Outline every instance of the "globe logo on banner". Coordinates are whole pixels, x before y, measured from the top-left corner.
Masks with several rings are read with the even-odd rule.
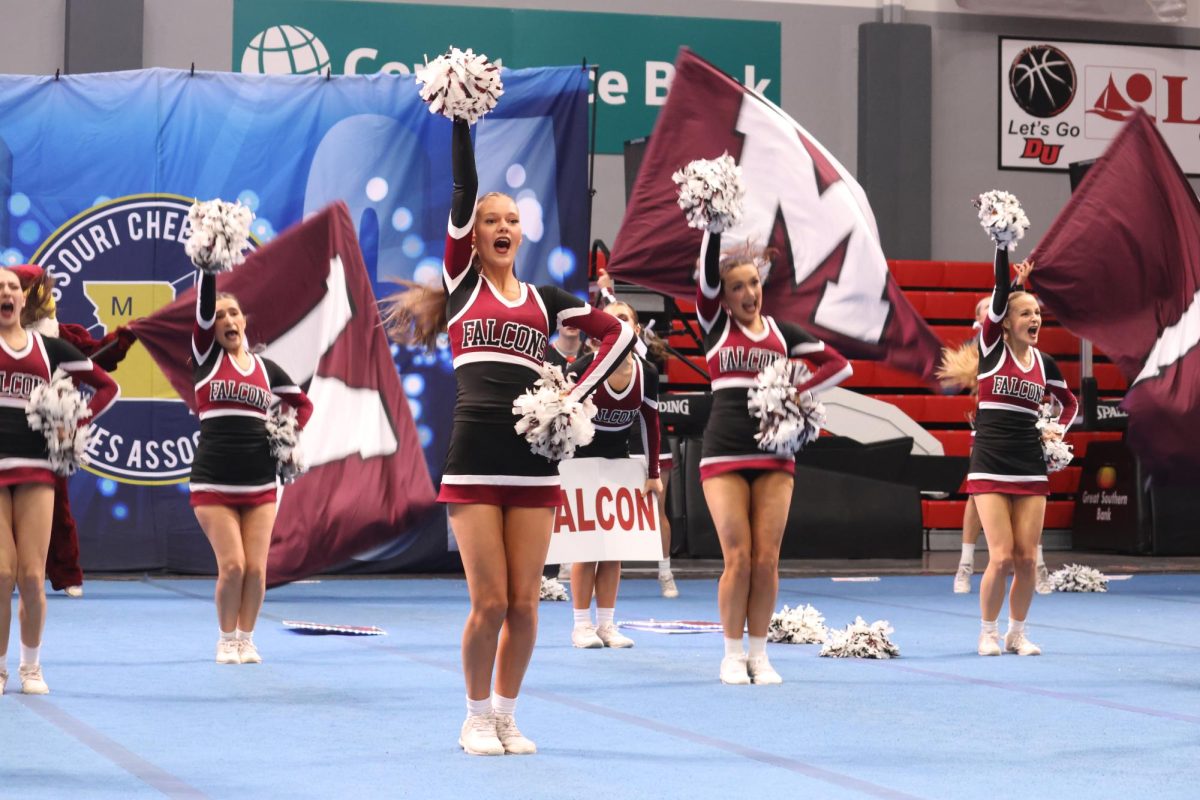
[[[1038,118],[1055,117],[1068,107],[1075,96],[1077,81],[1074,65],[1062,50],[1050,45],[1036,45],[1022,50],[1012,62],[1009,72],[1009,85],[1013,98],[1026,113]]]
[[[52,274],[60,320],[84,325],[96,339],[171,302],[178,293],[194,285],[195,271],[184,250],[191,198],[165,194],[148,194],[123,197],[94,206],[65,223],[45,241],[32,260]],[[122,390],[118,403],[97,422],[88,448],[88,472],[119,482],[152,485],[187,481],[199,434],[195,419],[141,344],[134,344],[113,376]]]
[[[255,35],[244,52],[240,68],[243,73],[262,74],[303,74],[324,73],[330,66],[330,59],[325,45],[312,33],[306,29],[291,25],[275,25]]]

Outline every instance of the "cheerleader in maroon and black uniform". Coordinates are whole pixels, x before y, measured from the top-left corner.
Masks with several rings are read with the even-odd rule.
[[[597,410],[593,419],[596,431],[593,442],[575,453],[575,458],[629,459],[631,434],[636,424],[642,439],[650,441],[644,492],[656,494],[661,505],[663,488],[659,473],[659,417],[657,408],[658,373],[654,366],[631,352],[591,396]],[[580,648],[631,648],[635,642],[619,632],[615,624],[615,605],[621,577],[621,561],[574,563],[570,572],[574,609],[573,646]],[[606,306],[605,311],[638,331],[635,311],[625,303],[613,302]],[[590,354],[575,362],[569,371],[580,376],[590,367],[594,356]],[[590,609],[593,592],[596,598],[596,624],[591,623]]]
[[[512,712],[535,644],[540,580],[560,493],[557,464],[531,452],[529,444],[514,430],[513,402],[538,378],[550,334],[565,322],[602,343],[593,364],[571,391],[574,399],[582,399],[614,370],[634,342],[633,332],[613,317],[589,306],[558,287],[526,284],[515,275],[514,262],[522,237],[518,208],[511,196],[489,192],[476,202],[477,182],[469,125],[457,120],[453,127],[453,198],[444,258],[443,291],[414,285],[394,298],[388,316],[390,333],[399,341],[433,346],[440,331],[448,331],[458,388],[452,432],[438,500],[449,504],[449,521],[462,558],[472,605],[463,635],[462,651],[468,713],[458,742],[470,754],[534,753],[537,747],[517,729]]]
[[[298,427],[302,428],[312,414],[312,403],[276,363],[248,351],[245,334],[246,320],[235,297],[216,291],[216,275],[203,272],[197,294],[197,314],[192,339],[195,386],[200,436],[190,476],[191,505],[214,551],[219,569],[215,593],[220,635],[216,651],[216,663],[262,663],[251,635],[265,595],[265,574],[272,528],[276,515],[277,462],[270,448],[266,425],[275,394],[296,411]]]
[[[748,409],[747,396],[760,370],[780,358],[805,359],[817,368],[798,390],[815,393],[837,385],[852,374],[852,367],[840,354],[796,325],[762,315],[762,286],[759,268],[768,265],[764,254],[745,249],[721,256],[719,235],[706,232],[702,243],[700,279],[697,294],[697,315],[702,330],[713,394],[712,410],[704,432],[700,468],[705,498],[718,533],[725,562],[718,596],[726,652],[719,674],[724,684],[781,683],[766,654],[766,637],[778,590],[778,559],[793,488],[794,458],[760,450],[754,437],[759,425]],[[742,636],[749,629],[749,657],[743,652]]]
[[[45,619],[45,568],[52,517],[55,479],[44,434],[30,428],[25,412],[33,389],[50,381],[56,369],[62,368],[76,384],[87,384],[95,391],[88,405],[94,421],[114,402],[119,392],[111,378],[70,344],[23,327],[37,322],[25,313],[27,302],[18,273],[0,266],[0,600],[0,694],[7,680],[6,655],[11,619],[11,594],[15,584],[20,592],[21,655],[19,672],[24,694],[48,693],[39,662],[40,641]]]
[[[671,540],[671,528],[666,506],[669,483],[673,466],[673,455],[667,439],[667,432],[660,416],[659,435],[659,465],[662,488],[658,502],[662,555],[658,563],[658,580],[663,598],[678,598],[679,592],[671,568],[670,556]],[[640,355],[657,369],[660,377],[665,374],[667,353],[663,343],[638,325],[637,330],[642,339],[636,346]],[[604,269],[600,269],[597,278],[601,308],[618,301],[614,294],[615,284],[612,278]],[[640,435],[641,428],[633,429],[629,444],[629,453],[635,457],[645,458],[646,436]]]
[[[1069,429],[1079,407],[1054,360],[1036,349],[1042,318],[1037,300],[1027,292],[1010,290],[1008,250],[1001,246],[995,253],[995,290],[979,335],[978,406],[967,487],[978,509],[988,546],[989,560],[980,588],[982,626],[978,647],[979,655],[1001,655],[998,618],[1004,600],[1006,575],[1014,574],[1009,600],[1009,624],[1002,649],[1022,655],[1039,655],[1040,649],[1025,636],[1025,622],[1037,581],[1037,550],[1040,542],[1049,486],[1038,423],[1040,406],[1047,391],[1062,405],[1061,424]]]

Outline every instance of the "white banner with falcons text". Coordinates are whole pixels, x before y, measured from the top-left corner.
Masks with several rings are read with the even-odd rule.
[[[555,512],[555,522],[546,564],[629,560],[656,561],[662,558],[657,497],[643,492],[646,476],[645,461],[633,458],[623,459],[583,458],[564,461],[559,466],[563,501]]]
[[[1036,40],[999,37],[999,168],[1067,171],[1070,163],[1099,157],[1136,108],[1142,108],[1154,122],[1184,171],[1190,175],[1200,175],[1200,49],[1192,48],[1104,44],[1066,40]]]

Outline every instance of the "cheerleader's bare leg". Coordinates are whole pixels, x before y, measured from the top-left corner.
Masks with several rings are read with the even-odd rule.
[[[267,562],[272,530],[276,515],[276,506],[272,503],[246,507],[241,510],[241,528],[245,567],[236,628],[248,639],[254,628],[264,600]]]
[[[541,574],[549,546],[554,514],[554,508],[509,507],[504,511],[504,543],[507,572],[507,610],[501,630],[496,660],[495,693],[502,698],[516,698],[518,694],[536,642]]]
[[[751,494],[749,485],[744,477],[735,473],[727,473],[708,478],[702,485],[706,502],[716,528],[722,551],[724,565],[718,588],[718,601],[720,617],[726,641],[736,640],[740,647],[746,622],[750,590],[752,559],[752,538],[749,514]]]
[[[45,484],[23,484],[13,488],[13,522],[17,554],[17,584],[20,595],[20,620],[22,644],[29,648],[40,646],[46,611],[45,582],[45,567],[53,509],[53,487]]]
[[[591,609],[592,599],[596,589],[598,562],[577,562],[570,565],[571,588],[573,611],[573,624],[571,638],[573,647],[584,649],[601,649],[604,645],[596,633],[596,626],[592,618]]]
[[[49,691],[42,677],[40,666],[40,648],[46,613],[45,580],[45,564],[48,551],[53,508],[53,485],[31,483],[11,487],[11,516],[16,555],[16,584],[20,593],[19,609],[21,650],[20,671],[23,692],[29,694],[44,694]]]
[[[1035,589],[1037,578],[1037,549],[1041,539],[1046,506],[1046,496],[1017,496],[1012,498],[1013,556],[1014,579],[1009,599],[1010,618],[1022,622],[1026,619]]]
[[[976,506],[983,524],[985,537],[988,545],[988,563],[981,582],[980,593],[981,617],[985,624],[997,620],[1003,605],[1008,575],[1013,572],[1013,558],[1014,542],[1012,520],[1012,504],[1010,496],[996,493],[975,495]]]
[[[246,567],[246,557],[242,538],[240,514],[236,508],[216,505],[202,505],[194,509],[199,522],[214,551],[218,568],[215,597],[219,626],[222,636],[231,639],[236,631],[241,604]]]
[[[771,617],[775,609],[779,580],[779,556],[791,501],[794,481],[792,475],[782,471],[770,471],[757,477],[751,487],[752,538],[751,549],[751,576],[747,615],[748,630],[752,644],[757,638],[765,641]]]
[[[4,684],[7,678],[6,655],[10,637],[12,610],[12,593],[16,585],[17,563],[17,553],[15,539],[13,532],[12,495],[10,487],[0,487],[0,601],[0,668],[0,695],[4,690]]]
[[[502,507],[486,504],[450,504],[448,508],[449,518],[466,575],[471,605],[462,636],[462,661],[468,701],[480,703],[490,701],[492,676],[496,658],[498,637],[508,609],[508,574],[504,541],[504,517]]]

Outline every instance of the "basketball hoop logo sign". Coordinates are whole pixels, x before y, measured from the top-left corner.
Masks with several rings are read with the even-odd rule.
[[[1054,117],[1062,113],[1071,103],[1076,93],[1076,73],[1071,61],[1062,50],[1051,45],[1037,45],[1023,49],[1012,62],[1009,70],[1008,81],[1012,96],[1022,110],[1034,117],[1042,119]]]

